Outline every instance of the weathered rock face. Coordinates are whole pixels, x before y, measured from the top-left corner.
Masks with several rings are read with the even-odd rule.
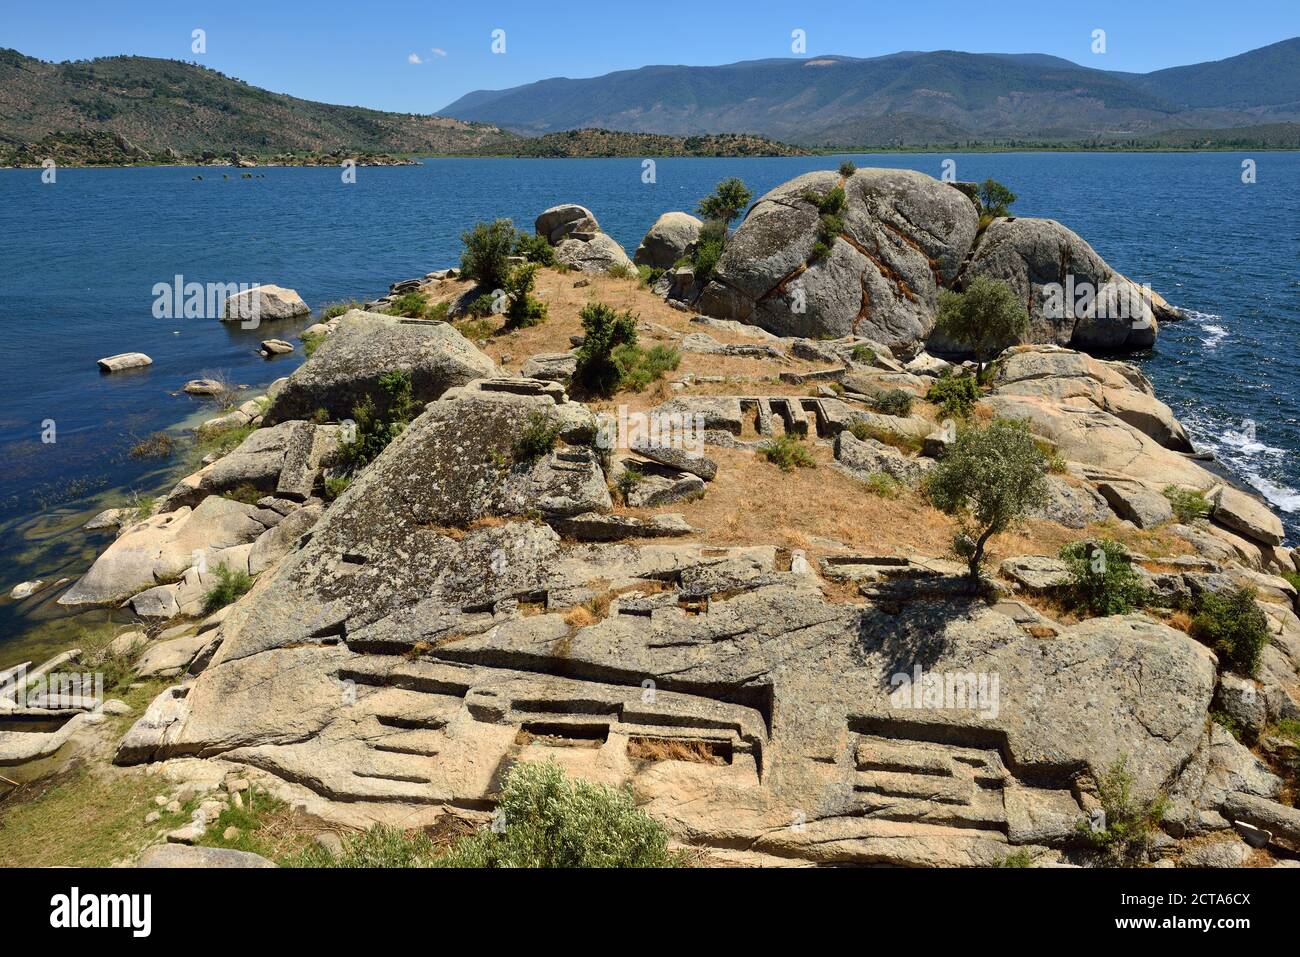
[[[783,336],[834,337],[855,333],[876,339],[894,348],[911,351],[932,329],[940,287],[951,284],[975,239],[979,218],[969,199],[958,191],[923,174],[900,170],[860,169],[845,180],[844,233],[832,243],[829,254],[811,263],[810,256],[820,230],[820,213],[808,194],[824,195],[842,181],[837,173],[807,173],[760,197],[732,238],[698,304],[707,315],[753,323]]]
[[[1069,345],[1082,350],[1113,351],[1149,347],[1155,340],[1158,325],[1148,297],[1144,299],[1138,286],[1114,271],[1081,237],[1054,220],[1020,217],[997,219],[988,226],[963,276],[963,283],[983,275],[1006,282],[1024,303],[1032,321],[1025,342]],[[936,339],[930,345],[943,351],[953,351],[952,344]],[[1092,290],[1092,296],[1078,297],[1085,286]]]
[[[662,214],[648,231],[635,252],[633,259],[634,264],[666,269],[672,267],[678,260],[689,254],[697,239],[704,222],[687,213],[674,211]]]
[[[317,409],[324,409],[331,419],[346,419],[362,396],[379,396],[379,378],[386,373],[399,370],[410,374],[414,399],[421,402],[433,401],[448,389],[474,379],[496,374],[494,364],[448,323],[405,319],[353,310],[343,316],[335,332],[322,342],[310,359],[293,372],[273,400],[264,417],[268,425],[292,419],[311,419]]]
[[[611,505],[599,459],[588,444],[596,433],[552,383],[492,378],[451,390],[416,419],[324,514],[303,545],[283,556],[219,624],[220,649],[185,693],[163,695],[124,741],[117,760],[217,755],[263,769],[377,819],[416,821],[448,804],[489,800],[510,762],[552,759],[573,774],[632,788],[638,802],[686,841],[820,862],[989,866],[1015,846],[1064,846],[1085,814],[1068,789],[1079,770],[1101,771],[1126,754],[1139,795],[1168,784],[1201,745],[1214,682],[1214,658],[1184,635],[1140,616],[1089,621],[1040,640],[1004,615],[949,588],[945,563],[924,567],[908,602],[887,601],[888,583],[862,581],[863,604],[828,600],[806,561],[782,570],[776,548],[565,540],[690,534],[683,522],[601,521]],[[536,460],[518,460],[514,444],[539,415],[553,420],[570,444]],[[193,649],[159,645],[157,669],[175,668]],[[664,743],[694,748],[696,762],[661,758]]]
[[[587,208],[574,204],[563,204],[544,211],[537,217],[535,228],[538,235],[544,236],[555,249],[557,260],[568,267],[589,273],[603,273],[616,266],[633,268],[633,262],[618,243],[602,231],[593,214]]]

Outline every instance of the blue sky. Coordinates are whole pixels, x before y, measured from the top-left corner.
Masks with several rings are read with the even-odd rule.
[[[471,90],[508,87],[552,76],[588,76],[655,63],[708,64],[791,55],[791,31],[805,30],[808,54],[877,55],[905,50],[959,49],[974,52],[1039,52],[1110,70],[1144,71],[1229,56],[1300,34],[1300,0],[1094,0],[1086,4],[1056,4],[1035,0],[995,2],[852,0],[816,4],[762,0],[746,3],[664,0],[434,2],[410,0],[356,0],[179,2],[175,0],[73,0],[56,4],[0,0],[0,44],[51,61],[126,53],[193,60],[261,87],[314,100],[412,112],[432,112]],[[1106,30],[1106,54],[1090,51],[1094,29]],[[207,52],[191,52],[194,29],[206,30]],[[492,31],[505,30],[505,55],[492,54]]]

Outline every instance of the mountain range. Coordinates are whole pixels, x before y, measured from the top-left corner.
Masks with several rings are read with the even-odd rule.
[[[806,146],[880,145],[1030,137],[1043,140],[1132,139],[1171,130],[1208,130],[1300,121],[1300,38],[1293,38],[1223,60],[1136,74],[1097,69],[1042,54],[975,54],[952,51],[904,52],[866,59],[841,56],[746,61],[722,66],[648,66],[585,79],[553,78],[508,89],[468,93],[440,111],[443,116],[492,124],[526,135],[586,127],[678,135],[747,131]]]

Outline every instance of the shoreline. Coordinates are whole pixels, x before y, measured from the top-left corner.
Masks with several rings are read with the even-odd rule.
[[[1122,155],[1260,152],[1275,153],[1300,153],[1299,147],[1237,146],[1125,148],[1120,149],[1067,147],[1046,147],[964,146],[947,148],[922,147],[809,148],[808,156],[822,156],[892,154],[906,155],[1001,154],[1109,154]],[[412,154],[412,162],[357,165],[368,169],[401,168],[420,165],[419,161],[427,159],[509,159],[547,161],[569,161],[615,159],[709,159],[730,160],[799,158],[783,154],[760,155],[742,154],[715,156],[685,156],[677,154],[633,153],[593,156],[540,156],[505,153],[497,153]],[[254,166],[240,166],[235,164],[169,163],[140,162],[125,164],[60,164],[60,169],[111,169],[156,168],[230,170],[275,169],[329,169],[340,165],[331,163],[259,163]],[[0,165],[0,170],[42,170],[42,165]]]

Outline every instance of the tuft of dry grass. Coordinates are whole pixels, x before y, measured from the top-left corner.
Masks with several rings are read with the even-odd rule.
[[[708,741],[644,737],[634,737],[629,739],[626,754],[631,759],[652,762],[670,760],[674,760],[713,765],[725,765],[727,761],[716,752]]]

